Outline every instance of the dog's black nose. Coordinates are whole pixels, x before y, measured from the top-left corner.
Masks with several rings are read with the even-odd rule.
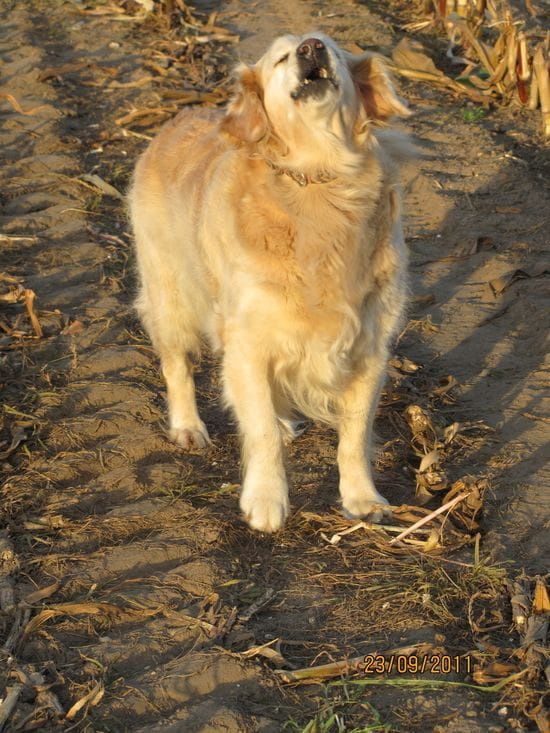
[[[302,42],[297,49],[297,54],[307,59],[315,60],[316,58],[321,56],[325,50],[325,45],[321,40],[314,38],[309,38]]]

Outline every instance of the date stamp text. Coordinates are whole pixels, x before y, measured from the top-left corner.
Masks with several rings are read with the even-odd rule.
[[[434,654],[430,655],[390,655],[386,656],[380,655],[366,655],[363,662],[362,671],[365,675],[378,674],[431,674],[435,675],[464,674],[470,674],[472,666],[470,657],[468,656]]]

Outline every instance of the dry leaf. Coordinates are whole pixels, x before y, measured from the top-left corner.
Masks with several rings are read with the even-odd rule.
[[[401,358],[395,357],[389,361],[390,365],[404,372],[409,373],[413,373],[419,370],[420,366],[416,364],[409,359],[405,357]]]
[[[32,517],[25,521],[23,523],[24,528],[35,531],[51,529],[58,529],[66,526],[66,519],[61,515],[49,515],[42,517]]]
[[[526,714],[533,720],[534,720],[540,733],[550,733],[550,711],[545,704],[544,695],[537,706]]]
[[[85,330],[85,326],[82,322],[78,320],[74,320],[74,321],[64,328],[61,332],[62,335],[73,335],[81,332]]]
[[[261,656],[273,662],[282,668],[294,668],[284,657],[280,651],[280,639],[276,639],[265,644],[252,647],[243,652],[242,656],[246,658],[252,658],[256,656]],[[276,644],[277,648],[272,647]]]
[[[39,74],[38,79],[40,81],[45,81],[52,78],[79,71],[87,68],[101,73],[105,73],[111,75],[117,73],[117,69],[113,67],[102,67],[94,62],[88,61],[81,61],[65,64],[59,67],[51,67],[46,69]]]
[[[459,422],[455,422],[445,428],[443,432],[445,445],[449,445],[454,439],[458,433],[460,429],[461,425]]]
[[[416,497],[420,504],[424,505],[433,498],[433,492],[446,490],[448,486],[448,480],[446,474],[438,465],[440,461],[440,454],[437,449],[433,449],[422,458],[419,468],[416,474]]]
[[[548,71],[548,65],[550,54],[548,36],[546,41],[538,45],[533,57],[533,68],[535,77],[537,84],[543,121],[543,134],[550,137],[550,81]]]
[[[524,627],[529,616],[529,610],[530,600],[526,583],[525,578],[518,578],[509,589],[511,593],[510,599],[512,608],[513,620],[518,628],[520,635],[523,633]]]
[[[50,597],[61,587],[61,583],[55,582],[50,585],[40,589],[34,591],[27,595],[24,599],[25,604],[31,605],[45,599]]]
[[[425,541],[417,547],[423,552],[428,552],[437,548],[441,547],[440,538],[440,533],[438,529],[434,527]]]
[[[427,512],[427,510],[421,510],[425,514],[419,519],[414,522],[414,514],[412,515],[414,524],[404,530],[396,537],[389,542],[389,545],[393,545],[400,541],[417,529],[434,519],[447,510],[450,512],[456,505],[464,500],[468,494],[464,491],[445,503],[437,509],[432,512]],[[394,515],[404,520],[406,516],[408,521],[411,521],[407,510],[415,509],[418,511],[416,507],[403,507],[394,509],[393,510]]]
[[[546,263],[540,263],[533,268],[530,272],[525,269],[517,269],[499,277],[493,280],[489,281],[489,285],[495,297],[502,294],[507,288],[515,282],[522,279],[528,279],[537,278],[550,273],[550,264]]]
[[[425,54],[422,45],[417,41],[413,41],[406,35],[397,45],[392,52],[392,58],[395,64],[393,71],[407,78],[434,83],[449,88],[458,93],[465,94],[481,104],[487,104],[487,99],[475,89],[466,86],[450,78],[437,68],[431,58]]]
[[[435,464],[439,463],[440,459],[440,454],[438,450],[434,449],[427,454],[422,458],[418,471],[423,472]]]
[[[14,303],[18,302],[25,290],[18,284],[16,287],[0,295],[0,301],[8,303]]]
[[[518,214],[522,212],[522,209],[512,206],[495,206],[494,212],[498,213],[507,214]]]
[[[535,591],[533,601],[533,613],[538,614],[545,614],[550,613],[550,600],[546,583],[541,578],[537,578],[535,587]]]
[[[99,175],[95,174],[82,174],[79,178],[90,183],[108,195],[119,199],[124,200],[124,196],[114,187],[110,184],[103,180]]]
[[[407,421],[414,436],[429,433],[436,435],[431,421],[424,409],[417,405],[409,405],[405,410],[404,414]]]
[[[451,81],[441,70],[436,67],[433,61],[424,51],[422,44],[418,41],[405,36],[392,51],[392,58],[396,65],[401,68],[421,72],[433,76],[435,80],[445,83]]]
[[[149,13],[153,11],[154,5],[154,0],[136,0],[137,3],[143,7],[146,13]]]
[[[517,665],[510,663],[494,662],[483,668],[476,668],[472,675],[473,679],[476,684],[493,684],[510,675],[520,671]]]
[[[33,116],[39,110],[47,105],[42,104],[25,111],[21,106],[15,97],[11,94],[3,92],[0,92],[0,99],[4,99],[12,106],[14,110],[20,114]]]
[[[128,125],[138,119],[151,116],[166,116],[174,113],[178,110],[172,105],[168,106],[151,108],[135,109],[125,115],[116,119],[115,121],[117,125]]]
[[[126,88],[129,89],[133,88],[137,88],[148,85],[154,80],[154,76],[148,75],[147,76],[143,76],[136,80],[131,81],[127,82],[121,82],[117,80],[113,80],[108,83],[107,88],[110,89],[122,89]]]
[[[455,496],[465,493],[467,494],[465,499],[457,508],[453,515],[454,522],[462,525],[469,532],[473,532],[477,530],[479,525],[476,519],[483,506],[482,492],[487,487],[487,480],[478,480],[470,479],[466,481],[459,480],[453,483],[450,489],[444,498],[445,502],[452,500]]]
[[[99,703],[104,694],[105,690],[102,682],[97,682],[95,686],[92,690],[77,701],[69,710],[66,715],[66,719],[72,720],[78,712],[87,704],[93,706]]]
[[[58,616],[65,615],[79,615],[83,614],[94,615],[103,615],[118,618],[122,617],[139,618],[146,618],[158,614],[162,609],[130,608],[123,608],[112,604],[106,603],[83,602],[81,603],[69,603],[57,604],[42,611],[29,621],[23,632],[23,636],[27,636],[49,620]]]
[[[465,257],[473,255],[485,250],[494,248],[494,242],[491,237],[483,236],[479,236],[476,238],[468,241],[467,244],[458,251],[458,255],[461,257]]]
[[[10,303],[15,303],[23,299],[36,337],[40,338],[44,335],[34,308],[34,302],[36,295],[33,290],[23,288],[18,282],[17,285],[7,292],[0,295],[0,301]],[[19,332],[11,331],[9,335],[18,336]],[[21,335],[28,335],[22,332]]]
[[[38,338],[42,338],[43,334],[42,329],[37,316],[34,310],[34,302],[36,295],[33,290],[25,289],[24,292],[25,305],[34,330],[35,334]]]
[[[433,393],[439,396],[443,396],[447,394],[450,390],[458,384],[456,378],[452,375],[448,375],[442,380],[443,384],[438,387],[433,389]]]
[[[11,431],[12,435],[12,439],[9,447],[3,451],[0,452],[0,460],[4,460],[8,458],[17,448],[20,444],[26,440],[28,436],[24,430],[19,426],[14,426]]]
[[[546,642],[547,633],[550,619],[548,614],[532,614],[527,620],[522,646],[527,648],[533,643],[544,646]]]
[[[417,502],[422,507],[433,499],[433,495],[428,489],[425,482],[423,481],[421,477],[417,476],[416,481],[415,494],[415,498]]]
[[[440,491],[445,490],[448,486],[448,482],[446,474],[443,470],[439,469],[440,470],[429,470],[425,472],[422,476],[425,481],[427,486],[430,491]]]

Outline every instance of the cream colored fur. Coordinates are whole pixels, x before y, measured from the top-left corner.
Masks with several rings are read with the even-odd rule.
[[[369,459],[373,420],[385,374],[389,345],[399,326],[405,299],[406,254],[402,231],[397,163],[404,150],[404,137],[380,128],[391,116],[408,114],[403,102],[396,96],[382,61],[372,55],[351,56],[322,34],[314,35],[326,45],[335,82],[322,99],[295,100],[290,95],[299,82],[296,49],[306,37],[279,37],[255,66],[237,68],[237,92],[227,110],[187,109],[165,126],[137,163],[130,199],[141,287],[136,306],[159,355],[167,385],[171,437],[186,449],[204,448],[209,442],[208,432],[197,411],[189,354],[199,351],[202,337],[221,354],[225,400],[235,413],[242,433],[244,473],[241,506],[250,527],[268,532],[281,528],[289,512],[287,480],[284,465],[284,439],[296,410],[335,426],[339,435],[338,460],[342,506],[349,515],[379,519],[389,508],[374,486]],[[306,176],[313,181],[302,187],[287,171]]]

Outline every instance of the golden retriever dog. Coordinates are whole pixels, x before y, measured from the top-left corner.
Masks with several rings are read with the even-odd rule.
[[[374,417],[386,370],[389,346],[400,324],[406,292],[406,254],[402,230],[397,164],[407,149],[406,137],[383,128],[392,116],[409,114],[406,105],[396,94],[382,59],[369,53],[358,56],[347,53],[322,33],[279,37],[255,66],[240,65],[236,71],[237,92],[226,110],[196,108],[184,110],[161,130],[137,164],[129,199],[141,286],[136,307],[159,355],[166,384],[171,438],[186,450],[206,448],[210,438],[197,410],[190,356],[199,352],[203,338],[221,355],[224,397],[236,416],[242,438],[243,476],[240,506],[251,528],[270,533],[282,527],[290,511],[284,454],[286,439],[293,435],[293,419],[299,413],[332,425],[338,432],[339,489],[345,514],[377,521],[390,510],[387,501],[374,487],[369,457]]]

